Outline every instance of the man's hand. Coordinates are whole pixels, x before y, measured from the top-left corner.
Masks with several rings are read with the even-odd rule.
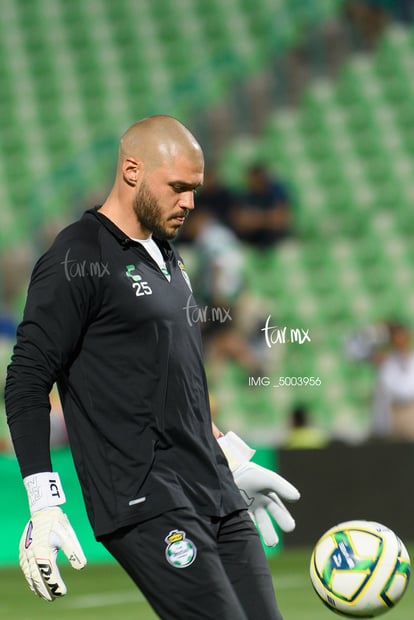
[[[77,537],[66,516],[59,507],[54,507],[36,511],[32,516],[25,528],[20,543],[20,551],[19,558],[21,567],[31,590],[37,595],[48,601],[52,601],[56,598],[66,594],[67,589],[62,579],[56,562],[58,550],[62,549],[73,568],[80,570],[86,565],[86,559]]]
[[[261,533],[266,546],[273,546],[277,544],[279,539],[270,516],[271,515],[282,530],[286,532],[292,531],[295,527],[295,522],[281,500],[296,501],[300,498],[300,493],[294,486],[278,474],[249,461],[254,454],[253,450],[232,431],[221,437],[218,441],[229,463],[235,482],[247,504],[249,512]]]

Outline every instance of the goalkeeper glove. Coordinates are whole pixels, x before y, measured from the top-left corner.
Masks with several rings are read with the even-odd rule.
[[[295,527],[295,521],[286,508],[280,498],[290,501],[297,501],[300,497],[300,493],[292,484],[276,473],[249,461],[255,453],[240,437],[231,431],[218,439],[219,444],[227,459],[236,484],[246,502],[250,514],[261,533],[266,546],[274,546],[278,543],[279,539],[270,515],[274,518],[279,527],[286,532],[292,531]]]
[[[67,591],[66,586],[61,577],[57,564],[58,549],[62,549],[73,568],[80,570],[86,565],[86,559],[79,542],[66,516],[58,506],[66,501],[58,475],[45,472],[26,477],[24,481],[28,495],[31,512],[31,518],[25,528],[20,542],[19,553],[20,565],[31,590],[37,595],[48,601],[52,601],[57,597],[65,595]]]

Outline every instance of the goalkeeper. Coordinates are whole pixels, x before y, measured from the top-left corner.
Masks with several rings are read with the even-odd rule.
[[[32,591],[49,602],[67,593],[56,563],[58,549],[62,549],[75,569],[82,569],[87,562],[76,536],[61,507],[66,500],[58,472],[53,472],[49,444],[49,391],[57,382],[72,452],[90,521],[95,534],[136,583],[161,619],[280,620],[271,577],[252,515],[269,546],[278,542],[269,514],[288,532],[295,524],[282,501],[299,499],[298,490],[276,474],[251,463],[252,450],[232,432],[224,436],[211,424],[199,326],[187,319],[186,308],[196,305],[184,266],[171,242],[194,206],[194,193],[203,181],[203,152],[193,135],[176,119],[162,115],[145,118],[128,129],[121,139],[114,185],[103,205],[87,211],[79,220],[62,231],[33,269],[26,304],[6,382],[6,409],[11,435],[29,499],[30,517],[20,541],[20,564]]]

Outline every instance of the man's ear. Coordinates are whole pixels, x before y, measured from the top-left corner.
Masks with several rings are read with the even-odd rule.
[[[137,184],[140,173],[142,169],[142,162],[132,157],[127,157],[124,161],[122,167],[123,178],[127,184],[133,187]]]

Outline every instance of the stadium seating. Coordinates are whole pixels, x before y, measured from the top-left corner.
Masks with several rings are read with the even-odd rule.
[[[188,0],[87,0],[38,0],[32,3],[22,0],[3,0],[0,18],[0,184],[1,216],[0,250],[14,241],[16,234],[25,235],[54,213],[71,209],[85,195],[101,190],[120,134],[131,122],[150,113],[167,112],[187,119],[225,96],[231,84],[267,63],[273,53],[294,43],[305,29],[339,9],[337,0],[326,0],[311,9],[303,2],[284,0],[227,0],[202,0],[195,2]],[[97,163],[89,174],[85,174],[80,161],[86,158]],[[111,148],[100,150],[103,139]]]
[[[296,400],[308,401],[316,419],[332,432],[358,439],[366,433],[372,371],[367,367],[357,367],[341,358],[342,341],[348,330],[378,317],[378,307],[386,317],[405,310],[409,317],[414,307],[414,296],[407,286],[412,275],[414,220],[409,209],[414,198],[414,83],[411,76],[414,57],[414,31],[391,27],[373,56],[359,56],[348,63],[335,83],[317,82],[310,87],[297,110],[275,111],[258,139],[243,138],[227,149],[220,168],[230,184],[241,184],[244,163],[260,157],[289,182],[294,202],[297,237],[265,257],[248,253],[246,274],[266,313],[272,313],[280,324],[309,328],[314,346],[294,345],[273,356],[272,372],[286,376],[321,376],[321,388],[245,390],[238,370],[229,365],[217,390],[222,408],[232,412],[235,424],[244,424],[254,409],[269,442],[278,437]],[[201,0],[195,3],[190,0],[87,0],[36,0],[3,0],[0,18],[0,252],[31,235],[32,231],[56,214],[71,212],[98,192],[105,192],[112,175],[117,138],[124,128],[140,116],[165,111],[189,120],[196,112],[223,99],[233,84],[265,66],[275,53],[295,44],[307,29],[341,9],[337,0],[309,3],[298,0]]]
[[[410,321],[414,307],[414,294],[408,285],[413,273],[412,235],[414,226],[411,203],[414,193],[414,81],[412,75],[414,56],[414,32],[394,25],[386,33],[373,56],[363,55],[354,57],[345,65],[336,82],[316,82],[309,88],[297,110],[275,111],[258,140],[235,142],[224,155],[220,169],[228,182],[237,185],[246,162],[259,158],[289,183],[293,195],[296,238],[278,247],[260,278],[253,276],[251,268],[246,274],[251,286],[278,316],[279,325],[307,326],[312,336],[312,346],[290,345],[284,352],[283,374],[296,376],[308,373],[322,377],[320,389],[286,389],[283,396],[280,389],[267,400],[268,424],[272,429],[279,415],[282,427],[296,401],[303,400],[309,404],[313,417],[334,435],[356,440],[363,438],[369,430],[369,410],[374,371],[369,366],[345,360],[342,344],[347,333],[374,320],[399,317]],[[237,406],[243,410],[243,394]],[[280,367],[275,363],[274,373],[279,373]]]

